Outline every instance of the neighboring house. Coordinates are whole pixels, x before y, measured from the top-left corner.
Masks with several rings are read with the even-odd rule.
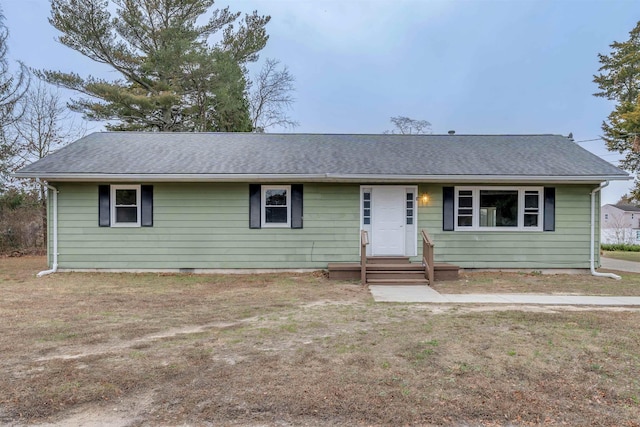
[[[628,204],[607,204],[601,207],[601,239],[602,243],[617,244],[640,244],[640,207]]]
[[[592,236],[592,219],[597,231],[600,184],[609,180],[628,180],[628,174],[578,146],[570,139],[557,135],[350,135],[219,133],[93,133],[18,171],[16,177],[45,179],[51,190],[49,224],[56,233],[50,233],[49,260],[53,264],[56,251],[59,270],[106,270],[323,269],[331,262],[359,262],[361,229],[369,233],[368,255],[408,256],[419,262],[422,249],[420,230],[427,230],[435,244],[435,261],[451,263],[467,268],[589,268],[592,254],[598,264],[599,232]]]

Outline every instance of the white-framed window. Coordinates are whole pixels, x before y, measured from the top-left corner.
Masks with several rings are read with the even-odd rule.
[[[496,231],[543,231],[543,187],[490,187],[455,187],[455,230]]]
[[[362,219],[363,225],[371,225],[371,214],[372,208],[371,204],[372,202],[371,193],[372,195],[371,189],[367,188],[362,190]]]
[[[269,186],[263,185],[261,188],[262,193],[261,202],[262,206],[261,227],[291,227],[291,186]]]
[[[141,190],[139,185],[111,185],[111,227],[140,227]]]
[[[405,214],[406,212],[406,225],[413,225],[415,216],[415,202],[414,195],[413,191],[408,191],[404,194],[406,194],[406,203],[405,205],[406,209]]]

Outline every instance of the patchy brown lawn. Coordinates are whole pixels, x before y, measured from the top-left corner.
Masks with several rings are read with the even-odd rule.
[[[455,281],[436,282],[432,287],[441,293],[459,294],[470,293],[528,293],[551,294],[562,294],[634,296],[640,296],[640,274],[616,272],[623,279],[617,280],[592,276],[588,274],[548,274],[504,272],[472,272],[470,273],[462,273],[459,280]]]
[[[640,262],[640,252],[622,251],[603,251],[602,254],[608,258],[637,262]]]
[[[58,274],[36,280],[32,275],[45,266],[42,258],[0,259],[0,424],[52,423],[58,425],[174,425],[178,424],[205,425],[563,425],[640,426],[640,311],[631,309],[589,310],[570,308],[373,304],[369,293],[353,283],[328,281],[322,274],[293,274],[248,276],[128,274]],[[514,280],[560,280],[550,276],[496,276],[500,287]],[[592,288],[591,279],[580,276]]]

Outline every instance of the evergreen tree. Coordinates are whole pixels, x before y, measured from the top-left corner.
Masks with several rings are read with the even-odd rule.
[[[265,28],[271,17],[251,13],[240,19],[240,13],[231,13],[228,8],[211,10],[215,0],[52,0],[51,24],[61,32],[60,42],[95,61],[106,65],[119,74],[119,80],[109,81],[91,76],[83,77],[78,74],[58,71],[42,71],[38,73],[48,82],[79,92],[85,96],[72,100],[70,108],[91,120],[110,121],[106,128],[113,130],[160,131],[252,131],[246,96],[246,63],[257,60],[259,51],[265,46],[268,39]],[[115,18],[109,11],[109,6],[115,6]],[[203,25],[199,25],[205,15],[209,18]]]
[[[594,81],[601,90],[593,95],[616,102],[615,107],[606,120],[602,122],[603,137],[609,150],[619,152],[625,156],[621,163],[622,167],[637,174],[640,172],[640,32],[640,21],[630,33],[629,40],[622,42],[613,42],[610,46],[612,51],[607,55],[599,54],[600,73],[594,76]],[[635,188],[632,192],[633,199],[640,200],[640,184],[636,178]]]

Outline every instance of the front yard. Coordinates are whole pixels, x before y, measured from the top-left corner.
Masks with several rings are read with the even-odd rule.
[[[603,256],[610,258],[636,262],[640,262],[640,252],[626,251],[603,251]]]
[[[29,423],[139,425],[211,424],[216,425],[577,425],[640,426],[640,309],[467,306],[407,304],[374,304],[368,292],[353,282],[330,282],[321,274],[289,274],[252,276],[64,273],[36,279],[33,274],[45,268],[43,258],[0,258],[0,424]],[[459,282],[437,284],[442,292],[472,292],[521,291],[640,295],[640,275],[623,275],[622,281],[581,276],[556,276],[485,273],[464,276]]]

